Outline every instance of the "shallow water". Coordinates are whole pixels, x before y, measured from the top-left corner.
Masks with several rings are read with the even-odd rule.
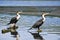
[[[58,17],[56,17],[46,16],[46,20],[42,26],[41,27],[42,32],[40,33],[42,37],[46,40],[60,40],[60,18]],[[37,16],[25,15],[21,15],[21,17],[19,21],[18,20],[17,24],[19,27],[17,30],[20,35],[20,40],[34,40],[33,36],[28,32],[27,32],[30,27],[38,20],[41,19],[41,16]],[[10,14],[2,13],[4,14],[0,13],[0,40],[6,40],[4,39],[9,40],[14,40],[13,36],[12,38],[10,34],[10,33],[3,34],[2,35],[1,30],[8,27],[10,26],[6,24],[9,23],[10,19],[14,16],[16,15],[14,14]],[[26,37],[25,38],[25,36],[26,36]]]

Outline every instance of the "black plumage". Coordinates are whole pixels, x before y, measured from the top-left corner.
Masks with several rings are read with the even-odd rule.
[[[44,22],[45,20],[45,15],[49,14],[50,13],[42,12],[42,19],[38,20],[29,30],[33,28],[38,28],[38,34],[40,30],[39,31],[40,25],[41,27]]]
[[[39,20],[31,27],[36,28],[37,28],[41,26],[43,23],[43,19]]]
[[[44,22],[43,23],[43,18],[39,20],[38,20],[29,30],[33,28],[38,28],[39,30],[39,28]]]
[[[17,19],[16,17],[13,17],[8,24],[8,25],[11,24],[15,23],[16,24],[18,20]]]
[[[19,13],[23,13],[21,12],[17,12],[17,15],[11,19],[9,23],[8,22],[8,26],[10,24],[16,24],[17,22],[20,18],[20,17]]]

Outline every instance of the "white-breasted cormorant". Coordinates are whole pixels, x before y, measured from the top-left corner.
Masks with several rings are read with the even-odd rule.
[[[38,20],[29,30],[33,28],[38,28],[39,31],[39,27],[42,26],[43,22],[44,24],[45,19],[45,15],[49,14],[50,13],[42,12],[42,19]]]
[[[8,22],[8,26],[10,24],[14,24],[12,23],[16,24],[20,17],[19,13],[23,13],[21,12],[17,12],[17,15],[11,19],[9,23]]]

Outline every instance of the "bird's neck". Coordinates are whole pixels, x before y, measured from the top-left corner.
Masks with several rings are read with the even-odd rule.
[[[21,17],[19,16],[21,15],[17,14],[17,20]]]
[[[19,13],[16,14],[19,15]]]
[[[46,15],[42,15],[43,22],[44,20],[45,22],[45,17],[44,16]]]

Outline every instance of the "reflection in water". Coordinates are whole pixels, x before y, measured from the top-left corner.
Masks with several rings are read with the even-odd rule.
[[[45,23],[42,25],[41,29],[42,29],[43,32],[42,32],[42,34],[41,34],[42,38],[44,38],[45,40],[59,40],[60,39],[60,35],[59,36],[57,32],[60,32],[60,18],[59,17],[50,17],[50,16],[47,16],[46,19]],[[27,40],[32,40],[34,38],[31,35],[28,34],[28,32],[24,32],[28,29],[38,20],[41,18],[40,16],[29,16],[29,15],[21,15],[21,17],[18,23],[17,24],[19,27],[18,30],[17,30],[20,35],[20,38],[21,40],[26,40],[27,39]],[[11,35],[10,35],[11,33],[6,33],[6,34],[4,34],[2,36],[1,31],[2,29],[8,28],[9,29],[8,27],[10,27],[6,25],[10,20],[12,18],[12,16],[15,16],[15,14],[12,15],[12,14],[5,14],[5,13],[4,14],[2,13],[0,14],[0,40],[5,40],[5,39],[8,40],[9,39],[9,40],[15,40],[15,38],[11,37]],[[44,32],[56,32],[56,34],[47,34],[47,35],[44,35],[45,33]],[[26,36],[26,35],[28,35]],[[35,29],[36,30],[36,29]],[[60,34],[60,33],[59,33]],[[57,35],[56,35],[57,34]],[[27,38],[26,38],[27,37]]]
[[[33,33],[29,32],[33,35],[34,39],[41,40],[43,40],[43,37],[38,33],[40,32],[36,33]]]
[[[19,27],[14,24],[10,24],[10,27],[6,29],[4,29],[2,30],[2,34],[10,32],[11,34],[11,36],[12,34],[14,38],[15,36],[16,40],[20,39],[19,38],[19,35],[17,31],[15,30]]]

